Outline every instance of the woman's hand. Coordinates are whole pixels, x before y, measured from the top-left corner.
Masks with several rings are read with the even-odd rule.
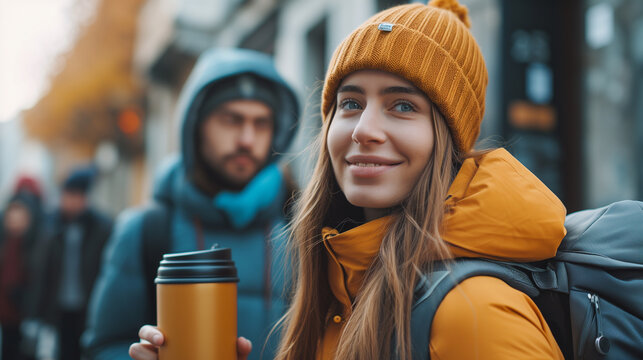
[[[162,333],[157,327],[149,325],[144,325],[139,331],[140,342],[132,344],[129,349],[129,355],[136,360],[154,360],[158,359],[158,349],[164,342],[164,338]],[[238,360],[246,360],[252,348],[251,342],[243,337],[239,337],[237,341],[237,348]]]

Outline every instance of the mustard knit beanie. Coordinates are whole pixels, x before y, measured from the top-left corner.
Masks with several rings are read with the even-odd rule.
[[[418,4],[401,5],[376,14],[349,35],[337,48],[332,58],[327,72],[322,95],[322,116],[326,119],[334,103],[338,86],[345,77],[355,71],[368,69],[381,70],[396,74],[410,81],[427,95],[445,117],[458,150],[465,153],[471,150],[479,134],[485,106],[485,97],[488,75],[482,54],[469,29],[470,24],[467,9],[455,0],[431,0],[428,5]]]

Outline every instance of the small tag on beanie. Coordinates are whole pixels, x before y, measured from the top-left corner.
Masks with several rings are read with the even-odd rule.
[[[391,32],[393,28],[394,24],[383,22],[378,25],[378,30],[387,32]]]

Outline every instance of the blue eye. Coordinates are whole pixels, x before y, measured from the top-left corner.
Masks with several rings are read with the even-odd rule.
[[[345,100],[340,103],[340,108],[344,110],[359,110],[362,108],[361,107],[356,101],[348,99],[349,100]]]
[[[396,104],[394,107],[395,110],[401,112],[411,112],[415,111],[414,107],[410,104],[405,102],[403,102]]]

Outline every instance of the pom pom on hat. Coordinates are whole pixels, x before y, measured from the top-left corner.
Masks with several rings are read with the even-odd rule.
[[[455,14],[465,25],[468,28],[470,28],[470,19],[468,15],[468,10],[466,6],[459,4],[457,0],[432,0],[427,4],[430,6],[437,7],[443,9],[448,10]]]

